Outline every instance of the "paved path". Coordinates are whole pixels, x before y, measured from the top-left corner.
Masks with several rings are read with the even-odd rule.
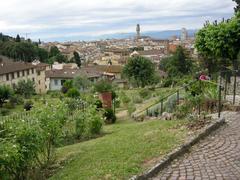
[[[232,113],[226,113],[225,117],[226,117],[227,124],[222,127],[215,132],[210,136],[206,138],[192,148],[190,153],[185,154],[184,156],[176,160],[165,169],[152,179],[156,180],[161,179],[161,180],[166,179],[175,180],[173,179],[186,180],[192,180],[190,179],[199,180],[209,180],[207,179],[219,180],[223,179],[228,180],[240,180],[240,113],[230,112]]]

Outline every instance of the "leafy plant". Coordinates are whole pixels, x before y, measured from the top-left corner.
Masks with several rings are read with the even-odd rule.
[[[11,89],[10,88],[10,87],[3,85],[4,86],[0,85],[0,107],[2,107],[2,106],[5,102],[6,100],[10,98],[12,94],[13,94]]]
[[[113,110],[111,109],[105,109],[104,113],[105,121],[108,123],[115,123],[116,119],[116,116]]]
[[[68,90],[66,94],[66,96],[72,98],[76,98],[80,96],[80,95],[79,91],[75,88],[72,88]]]
[[[94,86],[94,89],[95,91],[100,93],[105,92],[109,92],[113,90],[112,84],[109,82],[105,80],[100,80],[102,81],[98,81]]]

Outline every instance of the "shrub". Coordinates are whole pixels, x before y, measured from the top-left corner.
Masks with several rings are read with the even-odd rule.
[[[83,101],[81,99],[67,98],[65,101],[65,102],[67,106],[69,111],[72,112],[81,108],[82,108],[83,104]]]
[[[15,106],[15,104],[13,104],[9,101],[10,102],[5,103],[4,107],[8,109],[13,109]]]
[[[120,100],[119,98],[116,98],[114,101],[115,108],[119,108],[120,106],[121,101]]]
[[[75,127],[76,137],[79,139],[84,136],[85,131],[86,127],[86,125],[85,121],[86,121],[84,113],[82,111],[79,113],[77,113],[77,115],[75,119]]]
[[[59,91],[48,91],[47,94],[49,94],[51,98],[59,98],[61,96],[61,92]]]
[[[164,79],[162,83],[162,86],[165,87],[170,87],[171,86],[173,82],[172,79],[168,78],[166,79]]]
[[[148,98],[151,96],[151,91],[147,89],[141,89],[139,92],[140,97],[145,98],[143,99]]]
[[[127,107],[128,110],[128,114],[131,115],[136,109],[135,105],[133,103],[129,103]]]
[[[123,90],[120,94],[120,100],[121,100],[123,104],[128,104],[131,100],[125,93]]]
[[[178,119],[180,119],[184,118],[188,115],[191,110],[191,106],[187,103],[183,103],[185,104],[182,104],[178,106],[177,107],[175,114]]]
[[[76,98],[80,96],[80,95],[79,91],[75,88],[71,88],[71,90],[70,88],[66,94],[66,96],[72,98]]]
[[[25,98],[29,98],[33,95],[35,94],[35,89],[34,82],[28,79],[27,81],[22,80],[18,82],[16,86],[15,85],[14,89],[17,95],[18,94],[24,96]]]
[[[104,115],[106,123],[115,123],[116,119],[116,116],[113,110],[109,108],[110,109],[105,109]]]
[[[113,88],[111,83],[105,80],[100,80],[102,81],[98,81],[94,86],[94,90],[97,92],[99,92],[99,93],[112,91]]]
[[[132,98],[132,102],[136,104],[137,103],[138,104],[143,102],[143,100],[140,96],[136,95],[138,96],[133,96]]]
[[[9,119],[6,126],[4,126],[4,131],[0,132],[1,137],[0,144],[0,170],[1,178],[8,179],[28,179],[34,172],[42,167],[47,167],[51,161],[54,157],[54,151],[56,143],[60,136],[66,117],[66,108],[64,104],[59,104],[56,106],[49,105],[44,107],[38,108],[32,110],[31,116],[22,117],[20,121],[14,121],[13,119]],[[33,121],[35,123],[30,123]],[[30,177],[34,179],[36,178]]]
[[[30,111],[33,106],[33,102],[31,101],[27,101],[26,103],[25,101],[24,108],[26,111]]]
[[[98,109],[103,107],[102,104],[101,100],[97,99],[99,100],[96,100],[95,104],[97,108]]]
[[[61,91],[63,92],[61,93],[65,93],[64,94],[68,92],[68,90],[72,89],[73,87],[73,80],[68,80],[66,81],[65,81],[63,85]]]
[[[11,97],[13,93],[12,92],[11,88],[7,86],[3,85],[4,86],[0,85],[0,107],[2,107],[2,106],[5,102],[5,101]]]
[[[22,103],[24,102],[22,97],[20,96],[14,95],[12,96],[11,96],[9,100],[11,104],[16,105],[24,104]]]
[[[5,108],[0,108],[0,114],[3,116],[5,116],[9,114],[10,112],[10,110]]]
[[[93,106],[89,106],[85,111],[81,111],[77,112],[75,122],[76,120],[75,132],[76,130],[76,135],[78,139],[83,138],[88,138],[92,136],[92,135],[99,134],[101,130],[103,124],[101,114],[100,112],[95,109],[97,108]]]

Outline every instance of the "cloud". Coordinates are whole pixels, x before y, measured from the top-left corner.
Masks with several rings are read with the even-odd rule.
[[[141,23],[143,31],[163,30],[172,29],[179,29],[182,27],[192,29],[201,27],[205,20],[221,19],[223,17],[228,18],[232,16],[234,4],[231,0],[221,0],[221,4],[218,0],[171,0],[173,1],[165,0],[95,0],[43,0],[39,1],[35,0],[9,0],[1,2],[0,21],[0,32],[12,35],[30,33],[30,37],[37,39],[39,38],[44,39],[57,37],[68,37],[78,35],[91,36],[96,35],[100,35],[108,33],[125,32],[134,32],[136,23]]]

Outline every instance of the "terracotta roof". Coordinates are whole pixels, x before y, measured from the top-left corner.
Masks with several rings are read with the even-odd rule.
[[[78,69],[63,69],[57,70],[59,69],[52,69],[54,70],[50,70],[46,71],[46,77],[49,78],[62,78],[71,79],[78,76],[87,76],[89,78],[100,77],[101,75],[96,73],[88,72],[84,71],[86,70]]]
[[[83,68],[87,71],[102,73],[106,72],[109,73],[121,73],[122,71],[123,66],[119,65],[97,65],[95,66],[90,66]]]
[[[150,50],[146,51],[140,51],[138,52],[140,56],[141,55],[158,55],[163,54],[162,50]]]
[[[3,74],[5,74],[19,71],[35,68],[35,66],[30,63],[20,62],[16,62],[9,58],[4,56],[0,56],[0,75]]]
[[[38,71],[42,71],[46,69],[46,67],[51,66],[48,64],[44,63],[40,63],[36,65],[34,65],[37,70]]]

